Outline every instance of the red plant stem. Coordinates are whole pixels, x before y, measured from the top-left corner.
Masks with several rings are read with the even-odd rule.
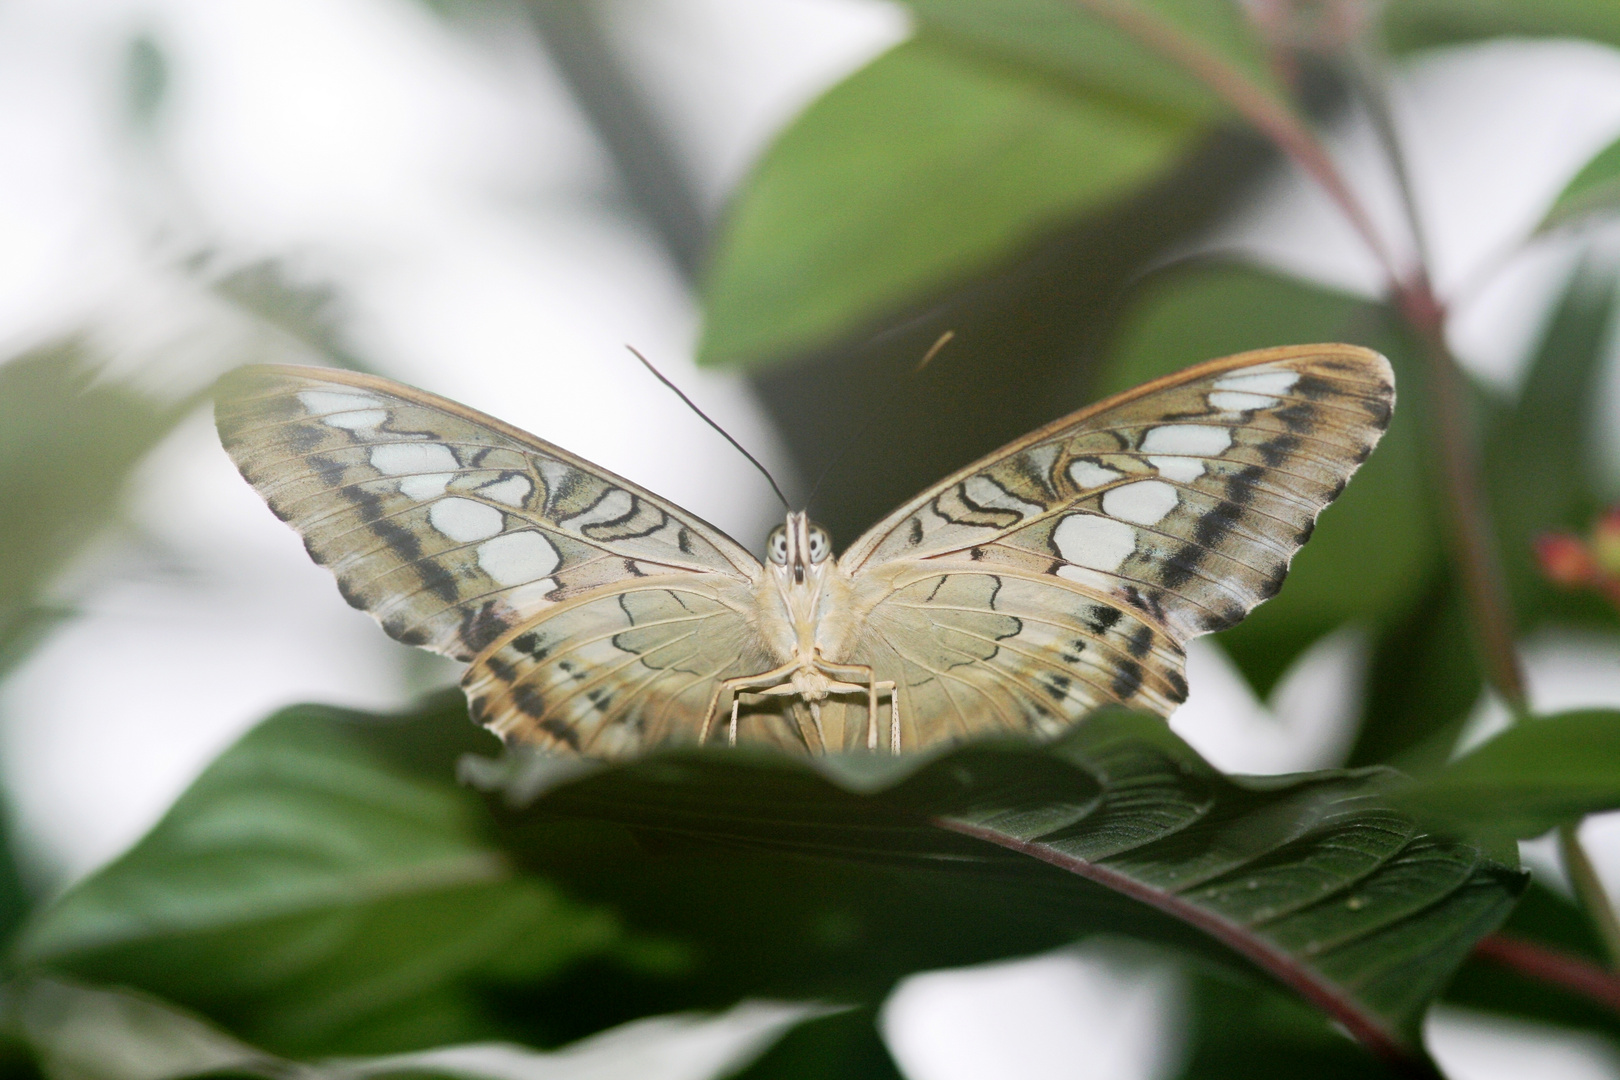
[[[1391,281],[1401,280],[1397,262],[1370,217],[1319,140],[1293,110],[1235,66],[1169,22],[1125,0],[1074,0],[1075,5],[1111,24],[1203,81],[1212,91],[1273,142],[1325,190],[1369,248]]]
[[[1494,934],[1482,939],[1473,950],[1475,955],[1509,968],[1532,979],[1558,986],[1608,1008],[1620,1015],[1620,976],[1578,955],[1551,948],[1512,935]]]

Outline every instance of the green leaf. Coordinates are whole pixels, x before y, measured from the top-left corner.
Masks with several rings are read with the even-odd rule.
[[[1206,82],[1177,63],[1164,49],[1165,40],[1172,37],[1205,51],[1283,104],[1286,96],[1272,74],[1263,44],[1239,6],[1229,0],[906,0],[926,30],[967,41],[991,54],[1068,79],[1094,92],[1170,112],[1206,117],[1225,112],[1226,106]]]
[[[1607,0],[1393,0],[1383,6],[1384,38],[1393,51],[1406,52],[1453,43],[1496,37],[1582,37],[1620,47],[1620,7]]]
[[[1538,226],[1537,231],[1545,233],[1564,226],[1581,222],[1589,218],[1620,212],[1620,139],[1607,146],[1587,163],[1563,189]]]
[[[1381,1053],[1410,1060],[1416,1020],[1476,940],[1504,918],[1523,880],[1473,847],[1428,833],[1418,821],[1392,810],[1379,793],[1392,774],[1378,770],[1241,781],[1219,775],[1155,717],[1106,710],[1045,750],[1021,744],[978,744],[923,762],[853,757],[812,762],[723,751],[673,753],[564,782],[539,796],[523,814],[529,821],[581,816],[616,822],[642,831],[884,866],[887,872],[953,873],[984,892],[980,910],[996,912],[992,923],[1049,920],[1075,935],[1106,930],[1194,950],[1264,974],[1323,1009]],[[747,899],[786,920],[769,885],[761,885]],[[928,924],[926,898],[905,917]],[[863,920],[855,915],[846,935],[860,941]],[[726,933],[744,933],[742,924],[727,920]]]
[[[1529,838],[1592,813],[1620,809],[1620,711],[1588,710],[1535,719],[1516,724],[1415,785],[1404,799],[1427,813],[1479,833]]]
[[[1311,538],[1296,557],[1281,592],[1220,638],[1260,694],[1266,694],[1295,657],[1322,635],[1353,619],[1375,629],[1405,620],[1420,600],[1439,563],[1439,536],[1425,480],[1422,403],[1403,352],[1385,331],[1381,316],[1361,300],[1257,268],[1227,264],[1204,264],[1170,271],[1147,280],[1129,306],[1117,333],[1099,395],[1121,391],[1203,360],[1259,347],[1337,341],[1367,345],[1387,353],[1396,367],[1398,400],[1391,426],[1376,450],[1336,502],[1324,512]]]
[[[206,1013],[254,1043],[291,1056],[400,1050],[498,1034],[473,992],[476,983],[538,979],[583,956],[610,954],[622,946],[621,931],[611,915],[569,902],[540,880],[518,872],[486,835],[487,819],[475,795],[386,766],[345,729],[353,714],[311,707],[286,711],[267,721],[219,758],[136,847],[41,912],[22,936],[15,959],[31,968],[137,987]]]
[[[731,365],[779,360],[822,346],[1012,254],[1054,226],[1112,204],[1169,169],[1200,129],[1184,118],[1147,112],[1126,102],[1083,94],[1047,78],[924,39],[903,44],[844,81],[807,109],[767,151],[739,193],[707,277],[705,325],[699,358],[708,365]]]
[[[9,1001],[15,1024],[49,1080],[170,1080],[212,1072],[253,1075],[273,1080],[363,1080],[379,1076],[421,1075],[496,1080],[573,1080],[585,1076],[607,1080],[702,1080],[731,1074],[752,1061],[793,1026],[836,1010],[810,1005],[744,1003],[717,1017],[683,1015],[652,1017],[606,1031],[551,1054],[505,1042],[443,1046],[419,1052],[300,1063],[272,1055],[233,1038],[201,1019],[150,995],[36,977],[9,986]]]

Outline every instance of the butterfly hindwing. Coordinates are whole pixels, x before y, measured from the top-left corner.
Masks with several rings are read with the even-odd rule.
[[[718,531],[648,492],[519,430],[445,399],[375,377],[325,369],[263,366],[240,369],[222,383],[215,415],[222,441],[245,476],[281,518],[300,532],[312,557],[335,573],[346,600],[373,615],[393,637],[470,661],[496,640],[554,605],[626,579],[671,574],[714,576],[744,588],[759,577],[758,561]]]
[[[954,590],[987,627],[1014,614],[1023,625],[990,655],[927,677],[981,683],[987,710],[992,684],[1051,710],[1072,721],[1093,705],[1113,700],[1166,713],[1185,697],[1182,644],[1193,636],[1232,625],[1279,588],[1292,556],[1310,534],[1316,518],[1372,450],[1391,416],[1395,389],[1387,361],[1370,351],[1345,344],[1263,350],[1202,364],[1094,405],[1035,432],[930,488],[868,532],[840,560],[856,580],[925,574],[999,582],[1000,591],[969,583]],[[909,586],[876,599],[868,620],[868,649],[941,656],[960,650],[961,636],[930,609],[924,618],[894,616]],[[1053,667],[1067,668],[1070,693],[1041,702],[1042,681]],[[1049,644],[1039,640],[1029,610],[1054,623]],[[1103,633],[1085,631],[1093,609],[1112,613]],[[1017,723],[1039,730],[1039,711],[1030,706]],[[1070,609],[1082,613],[1065,622],[1056,615]],[[1068,639],[1056,626],[1077,630]]]

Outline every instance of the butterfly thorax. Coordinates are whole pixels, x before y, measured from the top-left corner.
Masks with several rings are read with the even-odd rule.
[[[846,660],[854,621],[849,618],[851,589],[847,574],[841,573],[831,555],[829,536],[802,513],[789,513],[784,525],[774,530],[769,540],[765,582],[759,590],[758,626],[777,663],[804,665],[792,681],[805,697],[814,701],[826,697],[829,680],[814,667],[817,661],[839,663]]]

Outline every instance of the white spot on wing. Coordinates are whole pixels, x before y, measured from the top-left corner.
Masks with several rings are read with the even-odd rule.
[[[1148,431],[1141,441],[1140,449],[1142,453],[1208,457],[1221,455],[1230,448],[1232,441],[1231,430],[1223,426],[1192,424],[1176,424],[1156,427]]]
[[[525,584],[549,576],[561,562],[556,548],[539,532],[525,531],[500,535],[486,541],[477,548],[477,564],[497,583],[504,586]]]
[[[1241,391],[1269,395],[1282,395],[1288,393],[1297,383],[1300,377],[1298,372],[1290,369],[1261,367],[1240,369],[1217,379],[1214,384],[1215,389]]]
[[[1123,474],[1113,469],[1085,460],[1076,460],[1069,466],[1069,476],[1080,488],[1085,489],[1100,487],[1122,478]]]
[[[1213,391],[1208,396],[1209,403],[1213,408],[1224,411],[1244,412],[1277,406],[1280,399],[1276,397],[1239,391]]]
[[[433,528],[452,540],[463,543],[490,538],[501,532],[504,521],[504,514],[493,507],[467,499],[451,497],[434,503],[429,510],[429,521]]]
[[[1102,508],[1109,516],[1148,526],[1156,524],[1175,508],[1179,500],[1177,489],[1161,480],[1144,480],[1112,489],[1105,493],[1102,500]]]
[[[359,392],[344,392],[307,390],[296,393],[300,402],[311,415],[318,415],[332,413],[341,413],[354,410],[373,410],[383,408],[386,403],[375,397]]]
[[[399,491],[409,498],[420,501],[427,501],[445,494],[447,485],[453,477],[453,473],[430,473],[404,476],[399,483]]]
[[[322,417],[321,422],[329,426],[350,430],[360,430],[377,426],[387,419],[387,411],[380,409],[371,409],[330,414]]]
[[[1076,566],[1109,572],[1115,571],[1136,549],[1136,530],[1123,522],[1087,513],[1076,513],[1064,517],[1053,530],[1052,542],[1059,555],[1067,562]]]
[[[526,476],[515,474],[501,480],[481,486],[477,490],[478,494],[513,507],[523,507],[532,491],[532,483]]]
[[[1165,456],[1150,456],[1146,459],[1164,478],[1182,483],[1189,483],[1204,475],[1205,465],[1202,458]]]
[[[372,448],[369,458],[372,467],[387,475],[403,475],[423,473],[435,473],[458,469],[459,464],[449,448],[439,443],[423,442],[393,442],[378,444]]]

